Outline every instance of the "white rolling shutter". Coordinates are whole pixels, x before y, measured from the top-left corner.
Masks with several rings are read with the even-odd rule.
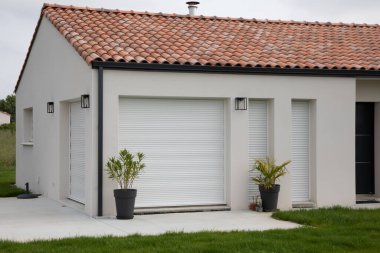
[[[310,163],[309,151],[310,143],[310,109],[309,102],[305,101],[292,101],[292,155],[291,170],[290,172],[292,180],[292,202],[302,202],[310,200],[309,179]]]
[[[249,169],[251,170],[253,167],[254,161],[258,159],[265,159],[268,155],[268,108],[266,100],[250,100],[249,103]],[[249,179],[248,191],[249,201],[252,201],[254,195],[259,195],[258,186],[252,181],[252,177],[257,176],[259,172],[254,172],[250,171],[249,173],[250,181]]]
[[[85,118],[84,111],[81,107],[80,102],[70,103],[70,185],[69,198],[76,201],[85,204],[85,138],[84,140],[85,133],[84,120]]]
[[[151,98],[143,99],[120,98],[119,127],[119,149],[125,148],[134,153],[140,151],[146,154],[146,167],[141,175],[135,182],[134,186],[137,190],[136,207],[150,207],[223,204],[225,204],[224,183],[225,179],[224,160],[224,102],[220,100],[157,99]]]

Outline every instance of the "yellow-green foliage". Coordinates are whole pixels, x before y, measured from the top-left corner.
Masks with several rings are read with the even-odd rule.
[[[286,174],[286,166],[292,161],[287,161],[277,166],[274,160],[274,159],[267,158],[264,160],[265,159],[260,159],[255,161],[254,166],[252,170],[255,170],[259,172],[258,176],[252,178],[255,183],[266,188],[267,189],[271,188],[275,185],[277,180],[282,176]]]
[[[15,139],[15,131],[11,130],[6,130],[2,129],[4,130],[0,130],[0,165],[7,166],[14,166],[15,164],[15,155],[16,151],[15,148],[15,144],[16,140]]]

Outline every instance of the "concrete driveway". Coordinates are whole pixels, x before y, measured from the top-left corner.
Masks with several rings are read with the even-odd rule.
[[[254,230],[287,229],[299,227],[299,225],[288,222],[275,220],[270,217],[270,213],[260,213],[249,211],[229,211],[186,213],[158,214],[152,215],[141,215],[137,216],[132,220],[119,220],[108,218],[93,218],[86,215],[81,212],[49,199],[42,197],[37,199],[27,200],[19,200],[15,198],[4,198],[0,199],[0,240],[29,241],[39,239],[51,239],[81,236],[103,236],[107,235],[120,236],[125,236],[138,233],[144,235],[155,235],[167,232],[176,232],[180,231],[187,232],[210,231]]]

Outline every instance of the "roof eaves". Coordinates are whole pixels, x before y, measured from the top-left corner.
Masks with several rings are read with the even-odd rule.
[[[181,72],[195,72],[199,73],[202,72],[209,73],[244,74],[282,75],[292,75],[315,76],[352,77],[380,77],[380,70],[352,69],[327,69],[305,68],[284,68],[262,67],[243,67],[221,66],[190,65],[145,63],[137,63],[115,62],[93,61],[92,64],[92,68],[97,68],[101,67],[111,69],[118,69],[154,71]]]

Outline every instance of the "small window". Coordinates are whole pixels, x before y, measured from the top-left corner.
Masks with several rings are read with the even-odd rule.
[[[24,142],[31,143],[33,143],[33,108],[26,108],[28,109],[24,109]]]

